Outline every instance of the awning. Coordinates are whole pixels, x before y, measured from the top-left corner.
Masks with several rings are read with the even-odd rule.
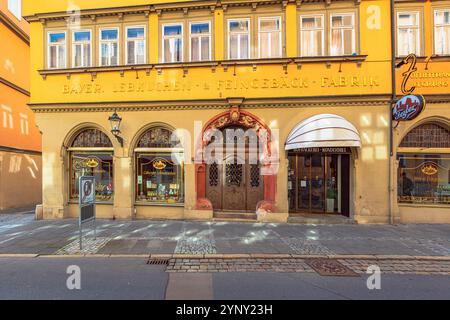
[[[287,139],[285,146],[285,150],[289,150],[316,147],[361,147],[361,141],[360,136],[356,128],[348,121],[342,117],[332,114],[321,114],[309,118],[301,122],[292,130]]]

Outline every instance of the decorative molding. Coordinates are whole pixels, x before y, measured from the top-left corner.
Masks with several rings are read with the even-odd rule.
[[[30,39],[28,34],[24,31],[11,19],[4,13],[0,10],[0,23],[2,23],[15,34],[23,41],[29,46],[30,44]]]
[[[29,97],[30,96],[30,92],[29,91],[24,89],[19,86],[18,86],[4,78],[0,76],[0,83],[1,83],[11,88],[12,89],[17,91]]]
[[[213,73],[219,65],[226,73],[230,67],[245,66],[250,66],[255,72],[259,65],[281,65],[286,72],[288,64],[295,63],[299,69],[302,64],[313,63],[325,63],[327,67],[331,67],[332,63],[336,63],[355,62],[359,67],[366,59],[368,55],[359,55],[357,56],[335,56],[313,57],[284,58],[268,59],[229,60],[220,60],[204,62],[169,63],[157,64],[135,65],[123,65],[119,66],[79,68],[57,69],[52,69],[38,70],[39,74],[45,79],[48,75],[75,74],[79,74],[91,72],[119,72],[123,76],[124,72],[128,71],[156,69],[160,75],[163,69],[170,69],[177,68],[182,69],[186,76],[189,68],[197,68],[202,67],[211,68]]]
[[[95,9],[86,9],[80,11],[81,18],[91,17],[93,15],[100,16],[109,16],[115,14],[120,14],[124,15],[129,14],[149,14],[146,12],[155,12],[159,15],[165,12],[173,12],[180,11],[186,13],[193,10],[212,10],[221,9],[225,11],[231,7],[248,7],[254,11],[258,7],[273,5],[281,5],[283,9],[289,3],[296,3],[297,5],[310,3],[313,4],[320,2],[329,5],[335,2],[348,2],[349,0],[289,0],[199,0],[197,1],[192,0],[185,1],[162,3],[158,3],[150,5],[143,5],[119,7],[106,7]],[[37,22],[41,19],[60,20],[71,14],[65,11],[63,12],[39,13],[23,17],[29,22]],[[354,0],[355,5],[359,5],[361,0]]]
[[[231,105],[238,105],[242,109],[279,108],[327,107],[346,106],[385,106],[390,105],[391,94],[383,95],[360,95],[301,97],[279,98],[266,98],[262,99],[250,98],[245,99],[241,98],[233,98],[209,100],[187,100],[165,101],[128,101],[106,102],[74,103],[51,103],[29,104],[30,108],[37,113],[54,113],[77,112],[113,112],[116,110],[121,112],[136,111],[168,111],[191,110],[222,109],[229,109]],[[450,103],[450,94],[448,99]]]

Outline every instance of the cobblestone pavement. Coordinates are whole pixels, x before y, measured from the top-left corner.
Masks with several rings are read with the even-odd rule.
[[[97,234],[99,241],[92,241],[89,235],[85,242],[85,249],[82,253],[114,255],[147,254],[258,254],[327,255],[397,255],[420,256],[450,256],[450,225],[315,225],[246,223],[213,221],[209,222],[137,220],[129,221],[97,220]],[[9,214],[0,216],[0,254],[77,254],[78,224],[76,219],[37,221],[33,220],[33,214]],[[86,228],[86,234],[90,235],[90,229]]]
[[[233,272],[275,272],[286,273],[309,272],[316,272],[301,258],[287,258],[283,259],[259,258],[246,258],[216,259],[170,259],[166,271],[169,272],[193,272],[200,273]],[[361,275],[367,273],[368,267],[374,265],[380,268],[381,273],[388,274],[405,274],[428,275],[450,275],[450,260],[445,261],[433,260],[395,259],[335,259],[339,262],[353,271]]]

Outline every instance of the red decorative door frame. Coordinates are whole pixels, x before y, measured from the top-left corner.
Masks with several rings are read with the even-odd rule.
[[[277,170],[273,170],[279,165],[271,159],[278,159],[273,154],[274,149],[273,146],[271,129],[261,120],[257,117],[249,112],[241,110],[237,107],[231,107],[230,110],[219,114],[207,122],[203,128],[201,136],[197,142],[196,147],[196,159],[203,159],[200,161],[197,160],[195,165],[196,205],[196,210],[213,210],[212,204],[206,197],[206,164],[204,160],[204,151],[209,142],[210,136],[209,132],[215,129],[220,130],[230,126],[239,126],[246,129],[253,129],[257,131],[258,136],[266,141],[263,152],[262,168],[264,184],[264,200],[259,202],[255,211],[261,208],[267,211],[273,211],[275,206],[276,184]]]

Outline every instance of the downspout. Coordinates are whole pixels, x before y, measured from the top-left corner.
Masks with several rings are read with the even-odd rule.
[[[389,161],[389,184],[388,182],[389,194],[388,198],[389,204],[389,223],[394,225],[393,208],[392,202],[393,200],[392,190],[393,186],[392,182],[393,172],[393,132],[392,109],[395,103],[397,98],[396,93],[396,61],[395,38],[395,0],[390,0],[391,29],[391,89],[392,93],[391,100],[389,106],[389,154],[390,152]]]

